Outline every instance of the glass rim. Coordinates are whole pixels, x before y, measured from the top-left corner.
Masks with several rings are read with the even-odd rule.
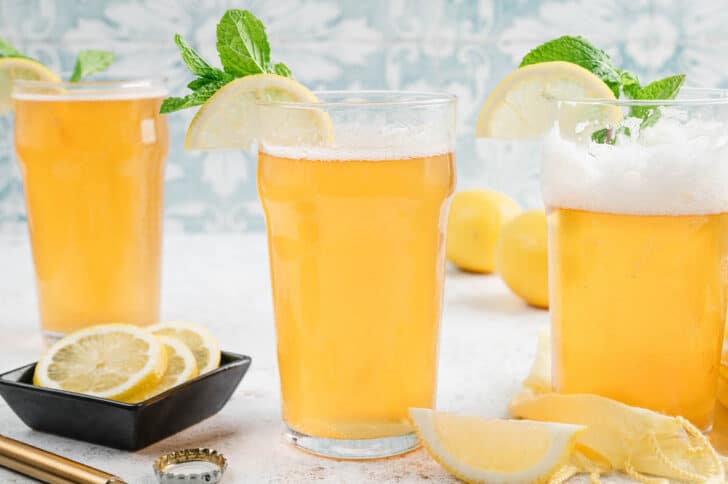
[[[295,101],[261,100],[256,101],[259,106],[271,106],[287,108],[305,108],[364,107],[430,106],[453,104],[457,99],[456,95],[442,91],[392,90],[318,90],[312,92],[318,97],[361,97],[366,99],[354,99],[306,101],[305,102]]]
[[[716,88],[694,87],[685,87],[680,90],[680,95],[689,95],[686,97],[680,97],[673,99],[657,99],[643,100],[623,98],[618,99],[602,98],[563,98],[553,99],[559,106],[563,104],[569,105],[614,106],[622,107],[645,106],[703,106],[728,104],[728,89]]]
[[[46,99],[51,99],[60,97],[69,98],[83,98],[89,95],[116,95],[130,93],[156,93],[160,96],[167,96],[168,92],[164,78],[153,78],[130,78],[106,80],[94,80],[73,82],[69,81],[57,81],[18,79],[13,81],[11,97],[31,96]]]

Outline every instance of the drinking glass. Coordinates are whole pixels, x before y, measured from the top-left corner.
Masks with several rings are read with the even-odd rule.
[[[329,457],[356,459],[384,457],[405,452],[419,445],[408,422],[408,408],[434,406],[438,339],[444,277],[444,250],[446,219],[454,182],[455,97],[446,94],[403,92],[321,92],[316,103],[270,101],[259,104],[261,133],[258,167],[258,189],[266,217],[283,410],[287,439],[305,450]]]
[[[559,101],[555,129],[546,136],[542,177],[543,198],[548,211],[549,278],[553,347],[553,390],[564,393],[594,393],[659,412],[686,417],[702,430],[712,426],[723,341],[728,275],[728,95],[720,90],[687,89],[679,99],[655,101],[605,100]]]
[[[22,175],[36,278],[41,325],[47,338],[54,338],[95,323],[122,322],[144,325],[157,322],[159,314],[161,221],[165,156],[168,148],[167,120],[158,113],[165,91],[158,81],[141,81],[53,83],[34,81],[18,81],[13,90],[15,148]]]

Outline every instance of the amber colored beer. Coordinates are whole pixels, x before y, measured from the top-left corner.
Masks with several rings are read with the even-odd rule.
[[[164,162],[168,147],[167,121],[158,112],[164,93],[125,92],[106,97],[102,91],[92,97],[57,94],[33,95],[20,93],[14,99],[16,152],[22,172],[37,285],[41,323],[46,332],[64,334],[93,323],[118,322],[145,324],[157,322],[159,313],[160,263]]]
[[[703,429],[710,427],[713,416],[726,310],[726,292],[728,288],[728,213],[685,215],[628,215],[559,208],[553,208],[548,215],[550,278],[549,282],[554,346],[553,381],[556,391],[567,393],[593,393],[667,414],[684,416]]]
[[[406,420],[408,408],[434,406],[439,325],[444,277],[444,244],[448,202],[454,187],[454,165],[452,153],[418,157],[376,160],[356,159],[295,159],[259,152],[258,187],[267,220],[267,224],[284,419],[289,428],[308,435],[341,439],[367,439],[402,435],[412,431]]]

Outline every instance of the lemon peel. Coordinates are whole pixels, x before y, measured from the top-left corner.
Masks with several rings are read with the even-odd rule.
[[[684,417],[671,417],[649,410],[631,406],[601,396],[585,394],[560,394],[551,392],[549,363],[551,359],[551,348],[548,332],[544,331],[540,334],[535,362],[524,383],[524,389],[510,401],[509,410],[512,416],[532,420],[578,424],[588,427],[577,438],[577,450],[568,464],[554,474],[564,481],[577,471],[589,473],[593,479],[609,472],[622,471],[638,481],[649,484],[668,482],[664,479],[674,479],[691,482],[726,481],[725,459],[720,457],[704,434]]]

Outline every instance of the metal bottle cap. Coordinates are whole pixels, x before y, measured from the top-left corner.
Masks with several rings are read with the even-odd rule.
[[[204,448],[195,448],[176,451],[162,456],[155,460],[153,467],[159,483],[164,484],[208,483],[213,484],[220,482],[227,467],[227,462],[224,455],[212,449]]]

